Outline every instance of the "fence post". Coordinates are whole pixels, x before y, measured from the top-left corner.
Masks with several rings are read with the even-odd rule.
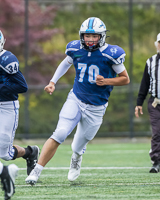
[[[25,17],[24,21],[25,19],[24,30],[24,37],[25,35],[24,40],[25,40],[24,43],[25,43],[24,47],[24,51],[25,65],[24,75],[27,82],[27,84],[29,84],[28,73],[28,53],[29,47],[28,26],[28,0],[24,0],[25,2]],[[24,135],[27,140],[29,137],[29,108],[28,110],[29,104],[29,91],[25,93],[25,97],[24,114],[24,127],[25,135]]]
[[[132,73],[133,69],[133,9],[132,11],[133,7],[132,0],[129,0],[129,48],[130,52],[129,65],[129,74],[130,78],[129,91],[129,124],[130,136],[131,138],[134,137],[133,119],[134,110],[133,107],[133,95],[134,97],[133,92],[133,71]]]

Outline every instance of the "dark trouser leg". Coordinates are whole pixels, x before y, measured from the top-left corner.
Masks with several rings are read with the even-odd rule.
[[[159,161],[160,163],[160,104],[157,105],[155,109],[152,105],[152,103],[154,99],[152,98],[150,98],[148,102],[148,109],[150,117],[150,120],[152,128],[152,134],[151,145],[151,149],[152,151],[150,153],[151,160],[155,162],[155,161]]]

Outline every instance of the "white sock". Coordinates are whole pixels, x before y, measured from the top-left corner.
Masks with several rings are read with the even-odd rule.
[[[35,167],[36,169],[37,167],[40,172],[42,171],[44,167],[41,165],[37,163]]]
[[[81,156],[82,155],[80,155],[75,152],[74,151],[72,155],[74,159],[78,160]]]

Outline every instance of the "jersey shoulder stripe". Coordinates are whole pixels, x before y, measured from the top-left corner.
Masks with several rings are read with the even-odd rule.
[[[19,70],[19,62],[16,56],[10,52],[9,51],[5,51],[3,52],[5,53],[1,54],[0,59],[0,66],[3,70],[9,74],[14,74],[18,72]]]
[[[120,47],[116,45],[109,45],[109,43],[106,47],[106,48],[103,49],[102,54],[102,55],[106,57],[114,63],[111,64],[120,64],[124,62],[125,60],[125,55],[126,55],[124,50]]]

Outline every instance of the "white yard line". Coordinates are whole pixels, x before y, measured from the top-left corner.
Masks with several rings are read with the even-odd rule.
[[[126,185],[130,186],[134,186],[145,185],[160,185],[160,182],[156,182],[152,183],[146,182],[145,183],[143,182],[141,183],[116,183],[112,184],[114,183],[100,184],[95,184],[97,183],[93,184],[89,184],[85,183],[84,187],[89,186],[100,186],[98,187],[103,186],[107,186],[105,185],[110,186],[116,185],[119,186],[128,186]],[[40,183],[36,183],[36,185],[32,186],[28,184],[22,185],[16,185],[16,187],[33,187],[37,186],[40,187],[44,187],[44,186],[43,182],[42,184]],[[55,186],[57,187],[68,186],[73,185],[69,182],[68,184],[47,184],[47,187]]]
[[[151,167],[81,167],[82,170],[95,170],[93,169],[98,170],[96,169],[100,170],[104,170],[107,169],[105,170],[110,169],[148,169]],[[67,170],[70,168],[68,167],[46,167],[42,170]],[[19,170],[26,170],[26,168],[19,168]]]
[[[130,153],[131,154],[136,154],[147,153],[150,151],[148,150],[99,150],[93,151],[95,150],[91,151],[89,150],[85,152],[85,156],[87,154],[126,154]],[[67,151],[67,154],[71,154],[74,152],[70,151]]]

